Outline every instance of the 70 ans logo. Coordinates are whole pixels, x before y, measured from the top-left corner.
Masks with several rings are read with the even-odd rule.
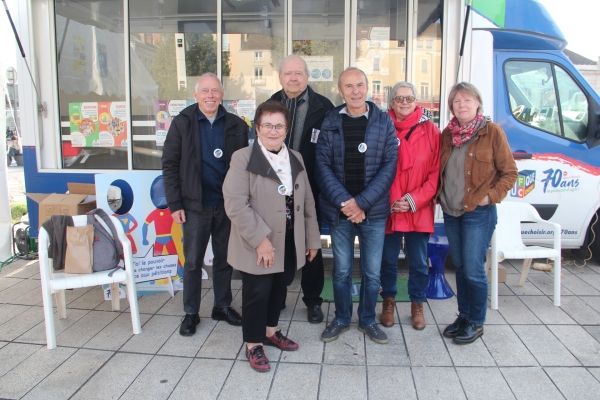
[[[551,189],[556,189],[579,188],[579,179],[574,177],[567,177],[568,175],[567,171],[562,171],[559,169],[551,169],[553,168],[543,171],[546,176],[540,181],[544,184],[543,188],[543,192],[546,193],[549,185],[551,186]]]

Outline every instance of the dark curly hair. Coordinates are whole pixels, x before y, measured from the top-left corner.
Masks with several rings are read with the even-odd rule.
[[[272,100],[268,100],[258,106],[255,113],[255,117],[254,121],[255,127],[258,127],[261,123],[263,115],[268,114],[268,115],[273,114],[280,113],[284,115],[286,122],[287,129],[289,130],[291,126],[291,118],[290,113],[287,107],[282,103],[278,101]]]

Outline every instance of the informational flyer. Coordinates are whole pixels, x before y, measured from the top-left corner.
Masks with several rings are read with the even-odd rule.
[[[306,61],[309,71],[309,82],[328,82],[333,81],[333,56],[305,56],[301,57]]]
[[[179,114],[183,109],[196,102],[193,100],[155,100],[155,122],[156,142],[156,146],[163,146],[165,139],[173,118]]]
[[[71,143],[73,147],[127,147],[127,107],[125,102],[83,102],[81,103],[69,103],[69,111],[71,132]]]
[[[253,122],[256,109],[256,102],[253,98],[249,100],[237,100],[237,112],[238,116],[243,117],[241,118],[245,117],[249,120]]]

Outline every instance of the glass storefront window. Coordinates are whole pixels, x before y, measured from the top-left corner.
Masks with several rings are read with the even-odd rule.
[[[193,91],[199,76],[206,72],[217,73],[217,1],[181,2],[177,0],[168,0],[153,2],[142,0],[129,0],[130,30],[132,132],[133,146],[133,169],[161,169],[162,146],[172,119],[185,107],[195,103]]]
[[[407,0],[365,0],[358,2],[357,12],[356,43],[356,66],[365,72],[371,84],[369,86],[370,93],[368,98],[384,110],[388,109],[390,91],[394,84],[405,79],[406,40],[407,30]],[[379,81],[380,85],[372,85],[373,81]]]
[[[443,0],[415,0],[414,6],[417,8],[417,19],[414,23],[416,32],[416,45],[413,51],[413,57],[412,82],[421,92],[417,93],[419,105],[432,111],[434,123],[439,124],[441,77],[442,39]]]
[[[68,2],[55,1],[55,17],[61,141],[63,168],[84,169],[127,169],[128,133],[130,126],[127,116],[125,71],[123,24],[123,0],[110,1]]]
[[[316,92],[328,98],[335,104],[341,104],[343,101],[337,90],[337,82],[339,75],[344,70],[344,43],[345,21],[344,15],[345,1],[340,0],[321,1],[317,0],[293,1],[292,42],[292,53],[303,57],[307,63],[310,71],[309,84]]]
[[[254,120],[254,113],[257,106],[270,98],[272,94],[280,89],[277,70],[279,64],[285,55],[284,26],[284,1],[247,0],[242,2],[223,0],[222,7],[223,18],[222,29],[222,80],[224,88],[223,106],[229,111],[236,114],[250,122]]]

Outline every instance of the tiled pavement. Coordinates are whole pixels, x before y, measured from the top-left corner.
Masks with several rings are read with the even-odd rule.
[[[356,316],[350,330],[333,343],[325,344],[318,339],[326,324],[311,325],[306,320],[306,310],[301,300],[298,277],[292,284],[280,325],[283,331],[300,344],[300,351],[284,353],[269,346],[265,351],[272,362],[272,371],[262,374],[252,371],[244,356],[241,329],[209,319],[213,300],[210,280],[204,282],[200,327],[195,336],[185,339],[177,333],[182,311],[181,294],[144,296],[139,299],[143,334],[133,336],[126,301],[122,301],[122,312],[110,312],[110,302],[104,302],[99,288],[67,291],[68,319],[56,321],[58,349],[46,350],[38,262],[17,261],[0,271],[0,398],[53,399],[263,399],[393,399],[600,399],[600,263],[590,263],[584,269],[566,265],[563,270],[562,307],[552,305],[552,275],[532,270],[524,287],[516,287],[520,272],[507,261],[508,279],[500,288],[499,310],[489,310],[483,338],[468,346],[457,346],[440,334],[443,328],[455,318],[456,300],[430,301],[425,308],[428,325],[424,331],[414,331],[410,325],[410,303],[396,303],[400,324],[384,329],[390,338],[388,345],[377,345],[356,330]],[[234,281],[234,305],[239,311],[241,299],[240,281]],[[324,302],[327,321],[332,319],[334,306]],[[447,279],[454,285],[454,274],[448,270]],[[407,268],[401,263],[400,272],[406,276]]]

